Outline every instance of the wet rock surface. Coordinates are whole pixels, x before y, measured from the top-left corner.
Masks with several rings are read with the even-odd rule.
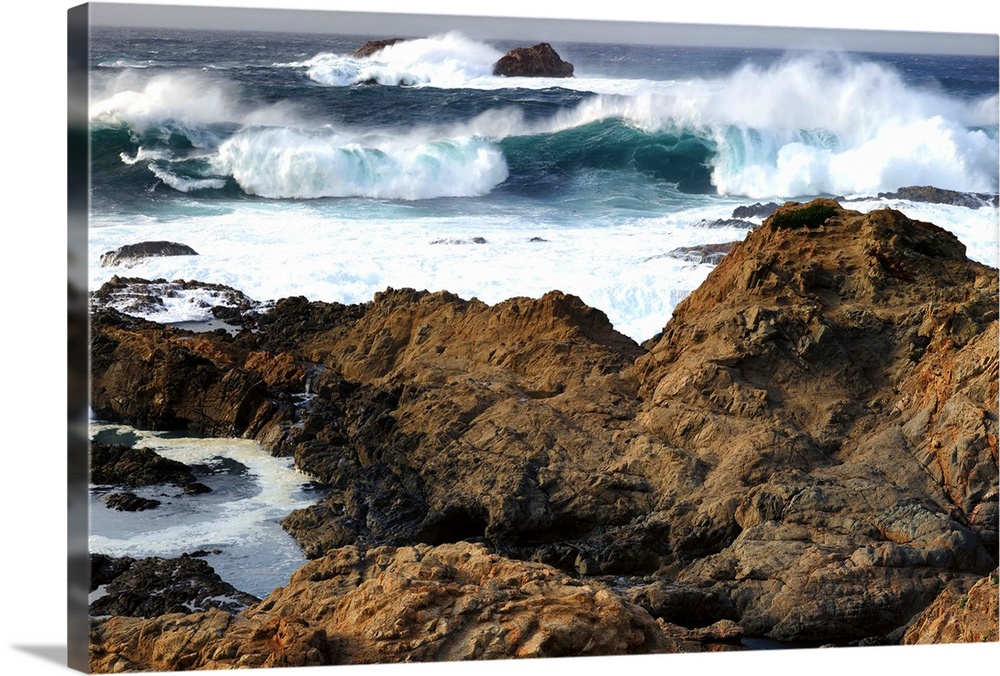
[[[405,41],[405,38],[388,38],[390,39],[371,40],[354,50],[353,55],[356,58],[361,58],[368,57],[389,46]]]
[[[518,77],[572,77],[574,70],[573,65],[563,60],[549,43],[543,42],[530,47],[521,47],[511,50],[494,64],[493,75],[497,76]]]
[[[326,500],[286,517],[284,524],[316,562],[382,548],[387,558],[438,546],[600,586],[597,576],[622,576],[629,584],[602,589],[658,627],[668,644],[642,643],[644,651],[732,645],[737,635],[837,644],[899,642],[910,623],[949,588],[969,589],[997,566],[997,271],[967,260],[963,246],[952,234],[889,209],[862,214],[823,199],[806,205],[786,204],[731,249],[657,336],[640,345],[616,332],[603,313],[562,292],[490,305],[449,294],[390,289],[355,307],[284,298],[268,312],[250,316],[238,334],[190,334],[103,309],[93,314],[93,408],[100,417],[149,427],[252,437],[331,487]],[[193,664],[278,665],[277,659],[232,647],[252,633],[288,637],[282,663],[317,663],[529,654],[510,642],[467,652],[421,648],[432,634],[438,647],[458,642],[459,625],[414,615],[394,630],[407,647],[385,650],[354,642],[354,629],[318,622],[304,610],[254,622],[246,612],[215,640],[221,619],[209,612],[194,620],[156,620],[156,632],[202,640],[223,662],[197,651]],[[138,628],[118,617],[100,626],[101,666],[147,664],[122,637]],[[352,574],[336,573],[324,594],[337,594]]]
[[[90,482],[93,484],[137,487],[161,484],[171,484],[182,487],[188,492],[206,492],[210,489],[199,483],[189,467],[183,463],[165,458],[148,448],[138,448],[116,444],[106,444],[92,441],[90,445],[90,463],[91,473]],[[126,500],[121,504],[126,504],[128,498],[120,498],[119,501]],[[127,493],[121,495],[135,495]]]
[[[110,508],[120,511],[143,511],[156,508],[162,503],[159,500],[143,498],[131,492],[117,492],[109,494],[105,497],[105,504]]]
[[[256,597],[238,590],[223,581],[205,561],[187,555],[172,559],[153,557],[136,560],[128,557],[119,559],[91,554],[92,577],[91,592],[103,586],[103,593],[90,604],[90,614],[95,617],[109,616],[152,617],[172,613],[191,613],[214,608],[236,613],[259,601]]]
[[[998,203],[998,195],[994,193],[971,193],[937,188],[930,186],[909,186],[890,193],[879,193],[877,197],[887,199],[903,199],[912,201],[959,206],[976,209],[985,206],[997,207]]]
[[[120,277],[116,275],[90,295],[91,309],[112,308],[126,314],[141,316],[154,316],[167,312],[169,304],[181,302],[187,305],[185,312],[190,314],[193,309],[201,310],[204,315],[221,319],[242,318],[245,314],[260,308],[261,304],[235,289],[219,284],[182,280],[169,281],[162,279],[149,280],[136,277]]]
[[[151,257],[176,256],[191,256],[199,254],[192,248],[183,244],[166,241],[149,241],[140,243],[124,245],[115,250],[102,254],[100,261],[102,267],[124,266],[131,267],[143,259]]]

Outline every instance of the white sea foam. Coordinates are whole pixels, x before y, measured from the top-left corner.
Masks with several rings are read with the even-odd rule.
[[[90,101],[90,119],[92,124],[112,126],[128,125],[133,132],[141,132],[159,125],[168,120],[190,130],[189,139],[198,146],[198,132],[213,124],[269,124],[284,125],[296,123],[299,119],[297,109],[293,104],[282,103],[249,107],[240,103],[240,88],[220,74],[213,74],[200,71],[179,71],[150,77],[138,71],[126,70],[111,78],[92,77]]]
[[[451,32],[446,34],[422,39],[408,40],[387,47],[369,57],[362,58],[332,53],[321,53],[307,61],[283,65],[305,68],[308,76],[318,83],[330,86],[349,86],[357,83],[374,82],[384,85],[424,85],[438,87],[464,87],[471,81],[491,75],[493,65],[503,54],[487,44],[469,39],[459,32]]]
[[[302,491],[302,486],[309,478],[292,468],[292,459],[270,457],[256,442],[236,439],[169,438],[154,432],[139,432],[138,446],[151,448],[162,456],[188,464],[209,463],[218,457],[233,460],[246,467],[245,477],[202,480],[213,485],[214,492],[198,496],[182,495],[178,488],[159,486],[133,490],[140,496],[157,498],[163,503],[155,509],[133,513],[115,512],[95,498],[91,500],[90,550],[116,556],[146,557],[151,556],[174,557],[199,550],[221,549],[221,553],[205,557],[221,576],[240,590],[262,595],[287,582],[288,576],[306,560],[297,544],[280,526],[279,521],[292,511],[312,504],[319,498],[316,494]]]
[[[215,189],[220,189],[224,187],[226,183],[225,178],[186,178],[178,176],[172,172],[152,161],[148,166],[149,170],[159,179],[174,189],[185,193],[196,190]]]
[[[768,68],[747,65],[725,78],[658,83],[647,91],[627,96],[605,94],[585,101],[543,123],[523,126],[522,133],[557,131],[604,119],[621,119],[646,131],[689,132],[715,143],[712,178],[720,194],[759,198],[823,194],[865,195],[909,185],[927,185],[965,191],[997,191],[998,144],[995,131],[988,133],[982,127],[997,129],[997,97],[984,101],[961,101],[937,92],[907,86],[896,72],[883,65],[832,55],[791,57]]]
[[[598,219],[564,210],[553,212],[501,209],[487,215],[422,216],[404,203],[374,203],[362,200],[335,202],[262,202],[191,219],[137,222],[110,214],[95,215],[90,233],[90,260],[125,243],[162,238],[195,247],[200,256],[147,258],[137,263],[129,274],[150,279],[193,279],[230,285],[260,302],[300,294],[312,299],[350,303],[366,302],[388,286],[448,291],[494,303],[516,296],[539,296],[555,288],[581,296],[585,302],[606,312],[617,329],[641,342],[663,328],[677,303],[704,280],[711,268],[662,255],[678,247],[741,240],[747,232],[740,228],[706,228],[699,223],[729,217],[734,207],[746,202],[715,198],[709,204],[651,218],[610,212]],[[999,265],[997,208],[973,209],[897,201],[875,201],[844,205],[862,211],[890,205],[917,219],[933,222],[955,233],[967,246],[970,257],[995,267]],[[180,301],[169,309],[171,321],[204,319],[204,307]],[[114,268],[91,267],[90,284],[95,289],[115,274]],[[455,246],[440,242],[451,240],[469,241],[480,236],[486,243]]]

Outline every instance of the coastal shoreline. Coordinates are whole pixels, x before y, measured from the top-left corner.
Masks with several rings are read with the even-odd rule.
[[[988,336],[995,336],[997,271],[965,259],[964,247],[945,231],[888,209],[865,214],[842,209],[835,201],[785,206],[727,254],[700,289],[682,303],[662,334],[641,346],[615,332],[602,313],[556,291],[538,299],[511,299],[494,307],[445,294],[388,289],[361,307],[282,299],[272,310],[251,318],[252,330],[234,334],[173,332],[102,309],[96,317],[95,411],[213,434],[229,429],[262,441],[273,453],[294,454],[298,466],[320,478],[334,491],[328,500],[298,512],[287,524],[312,555],[364,556],[366,550],[398,557],[407,546],[420,561],[468,539],[512,564],[528,560],[584,580],[622,574],[646,581],[629,602],[661,614],[661,631],[684,643],[681,629],[664,629],[663,622],[685,616],[698,627],[739,618],[741,635],[816,641],[821,626],[834,643],[896,643],[903,639],[905,614],[868,630],[836,615],[799,618],[790,632],[755,618],[754,603],[780,603],[764,593],[748,606],[732,605],[743,577],[730,578],[741,565],[767,570],[777,555],[786,574],[807,561],[813,548],[847,547],[821,568],[863,604],[873,588],[900,595],[894,612],[930,605],[940,584],[918,572],[920,565],[948,571],[967,592],[995,566],[996,418],[989,416],[990,382],[995,399],[997,360]],[[897,494],[876,475],[837,480],[855,462],[898,465],[892,442],[876,431],[899,415],[926,430],[904,443],[936,454],[934,443],[958,444],[975,468],[949,470],[948,508],[964,510],[964,516],[947,516],[924,500],[941,500],[935,487]],[[131,334],[159,349],[192,351],[200,381],[159,381],[155,369],[140,377],[155,386],[136,388],[137,365],[122,358]],[[986,398],[959,418],[919,421],[926,390],[942,368],[964,370],[960,390],[937,390],[936,397]],[[236,396],[237,411],[203,409],[202,416],[184,401],[202,386],[204,402]],[[888,501],[880,509],[853,503],[851,481],[871,482],[867,493]],[[751,445],[722,452],[714,436],[734,425]],[[713,472],[733,464],[743,488],[711,489]],[[942,279],[963,279],[962,287],[981,300],[953,301]],[[681,585],[690,598],[657,597],[659,580]],[[123,367],[130,383],[131,403],[113,395]],[[913,571],[898,589],[881,566]],[[884,540],[877,528],[903,529],[905,545]],[[291,403],[308,388],[316,396],[305,410]],[[163,410],[147,393],[162,391],[172,403]],[[769,435],[788,436],[778,447],[756,445]],[[793,396],[817,409],[812,418],[791,403]],[[460,463],[440,455],[468,447]],[[926,541],[914,528],[944,529]],[[986,415],[986,432],[976,431],[978,409]],[[682,485],[695,501],[670,496]],[[708,390],[683,384],[695,374]],[[718,580],[698,593],[696,580]],[[303,652],[301,659],[341,659]],[[819,515],[846,509],[834,522]],[[695,426],[678,438],[675,425]]]

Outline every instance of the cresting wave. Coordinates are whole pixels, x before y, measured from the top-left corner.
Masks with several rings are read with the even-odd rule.
[[[214,164],[220,173],[232,176],[247,193],[268,198],[306,198],[359,196],[413,200],[441,197],[460,197],[486,194],[507,178],[508,172],[504,157],[496,146],[482,138],[471,137],[442,140],[405,147],[376,147],[338,141],[337,134],[326,130],[310,132],[294,129],[244,129],[222,144]]]
[[[998,133],[997,97],[964,101],[937,91],[908,86],[891,67],[837,55],[795,54],[767,67],[747,64],[724,78],[655,82],[573,77],[560,86],[586,88],[584,99],[541,118],[528,118],[518,103],[482,93],[479,112],[458,121],[433,124],[434,111],[407,127],[372,130],[346,127],[288,103],[253,106],[240,105],[240,89],[220,75],[185,74],[116,80],[92,106],[92,123],[102,129],[127,129],[131,146],[96,147],[130,164],[145,161],[151,177],[127,180],[158,180],[178,191],[221,191],[233,182],[246,194],[276,199],[356,196],[412,200],[483,195],[503,184],[525,186],[552,179],[545,172],[625,171],[636,181],[667,181],[686,191],[763,198],[833,194],[851,196],[894,190],[903,185],[926,185],[971,192],[997,192]],[[328,54],[278,67],[304,69],[314,81],[339,88],[363,80],[488,90],[511,85],[487,72],[498,53],[488,46],[452,33],[443,37],[399,43],[367,59]],[[195,148],[205,161],[189,162]]]
[[[493,64],[504,54],[493,47],[470,39],[458,32],[452,32],[444,35],[401,42],[385,48],[371,57],[357,58],[351,55],[331,53],[321,53],[306,61],[277,65],[295,68],[305,68],[309,78],[320,84],[330,86],[349,86],[362,83],[375,83],[383,85],[424,85],[447,88],[468,86],[468,82],[491,77]]]

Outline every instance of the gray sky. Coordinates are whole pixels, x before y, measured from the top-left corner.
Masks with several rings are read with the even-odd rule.
[[[921,52],[998,55],[998,38],[996,34],[941,33],[920,31],[854,30],[681,23],[497,17],[378,13],[199,6],[91,3],[91,22],[97,25],[158,26],[166,28],[289,31],[391,37],[422,37],[458,29],[475,38],[558,42],[562,41],[619,42],[680,45],[828,49],[917,53]]]

